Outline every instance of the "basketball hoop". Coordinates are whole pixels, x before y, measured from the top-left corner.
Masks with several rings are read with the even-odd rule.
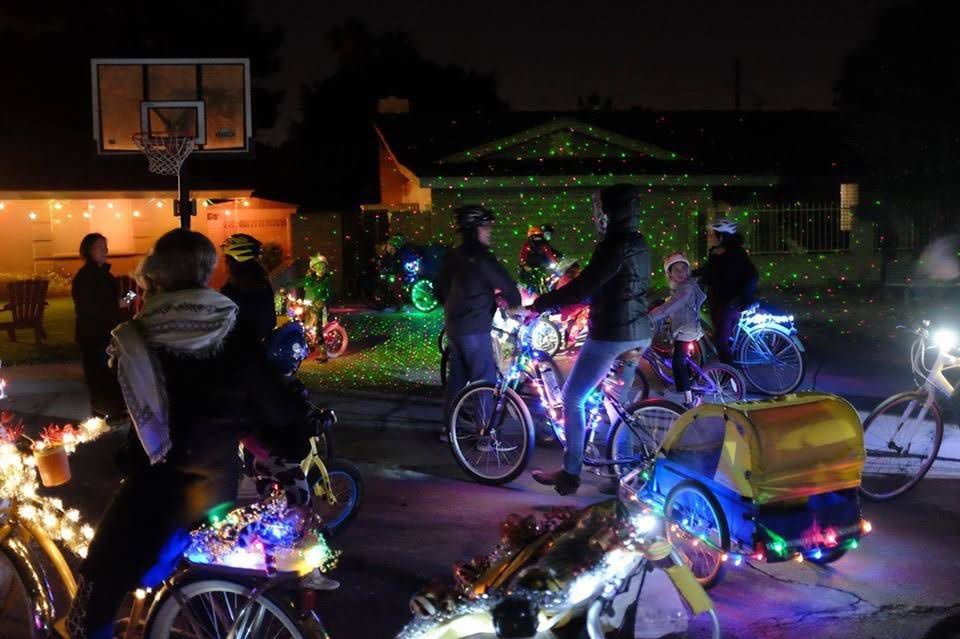
[[[154,134],[142,132],[132,136],[134,142],[137,146],[147,157],[149,171],[156,174],[165,175],[175,175],[179,177],[181,166],[186,159],[195,148],[196,144],[194,136],[167,134]]]

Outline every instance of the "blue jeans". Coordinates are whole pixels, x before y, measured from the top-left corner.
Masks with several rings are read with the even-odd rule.
[[[453,403],[460,391],[470,382],[482,380],[495,384],[497,380],[497,370],[494,358],[491,337],[489,332],[449,337],[449,372],[445,391],[444,412],[444,429],[446,429]]]
[[[606,376],[617,357],[626,352],[638,348],[645,349],[650,345],[651,339],[632,341],[601,341],[588,338],[583,345],[571,372],[563,388],[566,446],[564,457],[564,469],[569,473],[578,475],[582,472],[585,438],[585,426],[586,422],[585,405],[588,398]],[[622,378],[622,392],[621,401],[625,401],[627,393],[632,386],[636,367],[636,362],[628,362],[624,367]]]

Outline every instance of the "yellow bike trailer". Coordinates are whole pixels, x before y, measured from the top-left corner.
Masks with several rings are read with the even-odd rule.
[[[861,518],[858,490],[864,463],[863,431],[857,411],[841,397],[819,393],[799,393],[761,401],[699,406],[682,415],[668,431],[642,496],[662,509],[680,545],[693,557],[710,553],[738,564],[747,556],[766,561],[811,560],[820,563],[833,562],[856,545],[871,526]],[[715,583],[721,569],[699,576],[708,585]]]

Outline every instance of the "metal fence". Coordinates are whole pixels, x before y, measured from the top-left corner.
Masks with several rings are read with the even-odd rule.
[[[885,246],[890,251],[911,251],[918,248],[924,243],[920,235],[929,235],[929,232],[923,234],[917,224],[910,222],[905,222],[883,228],[878,224],[874,224],[873,233],[873,250],[878,253]]]
[[[749,250],[755,254],[829,253],[850,251],[850,221],[841,212],[840,204],[835,203],[786,206],[765,206],[756,208],[750,212],[745,235]]]

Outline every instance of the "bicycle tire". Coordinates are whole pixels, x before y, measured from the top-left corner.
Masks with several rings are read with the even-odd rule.
[[[500,388],[485,381],[479,381],[468,385],[459,393],[454,401],[447,424],[449,444],[455,460],[460,468],[475,481],[488,485],[503,485],[516,479],[527,467],[533,454],[535,433],[532,418],[526,405],[513,389],[507,387],[504,398],[505,406],[512,406],[520,423],[521,449],[515,462],[502,474],[485,474],[478,471],[468,459],[463,449],[466,442],[466,434],[460,435],[462,430],[458,424],[459,417],[466,408],[467,400],[483,391],[495,395]]]
[[[442,327],[437,339],[437,344],[438,352],[442,353],[449,345],[449,341],[446,330],[446,326]]]
[[[446,389],[449,372],[449,364],[450,356],[449,347],[442,349],[440,363],[440,374],[441,388]]]
[[[312,497],[312,507],[314,512],[331,535],[336,535],[347,527],[355,518],[362,504],[364,489],[363,475],[357,466],[348,460],[340,459],[328,459],[323,461],[328,473],[333,490],[339,505],[344,499],[345,507],[336,508],[337,504],[329,505],[325,498],[317,495],[315,491]],[[319,477],[310,483],[310,489],[313,490]]]
[[[864,435],[865,463],[859,492],[866,500],[878,502],[891,500],[906,493],[920,482],[933,465],[942,444],[943,432],[942,414],[936,401],[932,402],[929,414],[933,420],[934,429],[931,444],[932,453],[920,466],[908,481],[895,490],[879,491],[871,488],[865,487],[863,480],[869,476],[875,476],[867,469],[877,467],[886,456],[878,454],[871,456],[867,438],[871,427],[878,423],[880,416],[899,403],[914,401],[921,405],[926,401],[927,393],[923,391],[909,391],[893,395],[886,399],[871,412],[863,423]]]
[[[664,506],[664,518],[681,528],[686,524],[685,520],[680,522],[670,520],[671,507],[678,502],[680,495],[687,493],[694,495],[709,507],[710,514],[717,526],[717,543],[722,553],[730,550],[730,539],[728,523],[723,510],[716,498],[703,484],[694,480],[685,480],[676,485],[667,496]],[[710,549],[707,545],[694,540],[690,547],[697,547],[697,551],[705,555],[711,553],[716,555],[715,567],[708,572],[699,572],[691,566],[694,576],[704,589],[710,589],[721,580],[725,572],[725,563],[716,550]],[[680,539],[672,525],[667,527],[667,539],[680,554],[693,564],[684,545],[686,539]],[[693,531],[692,536],[697,537],[697,533]]]
[[[701,367],[704,374],[711,378],[706,387],[711,391],[718,386],[721,390],[724,386],[723,377],[730,383],[729,394],[717,396],[707,392],[703,389],[696,389],[702,391],[706,402],[723,404],[733,401],[742,401],[745,396],[746,382],[742,373],[732,366],[718,362],[714,362]],[[695,379],[691,386],[695,388],[700,380]]]
[[[668,414],[674,414],[669,426],[686,411],[682,406],[674,402],[661,398],[649,398],[636,402],[626,409],[627,413],[633,416],[638,412],[645,411],[657,411],[654,415],[661,415],[653,425],[656,430],[652,432],[646,432],[648,439],[642,443],[652,448],[655,454],[662,442],[662,436],[669,428],[666,423],[660,423],[663,418],[669,419]],[[609,432],[606,444],[606,457],[611,460],[616,460],[616,443],[623,428],[630,428],[628,424],[619,418]],[[621,475],[628,468],[621,468]],[[621,466],[628,466],[626,463]]]
[[[323,341],[326,352],[328,358],[333,359],[338,357],[346,352],[349,342],[348,334],[344,328],[340,324],[336,324],[327,328],[323,332]]]
[[[176,587],[188,604],[193,598],[209,594],[212,608],[214,594],[223,594],[224,602],[234,601],[231,610],[236,610],[243,605],[240,599],[248,600],[252,589],[247,586],[229,581],[213,579],[203,579]],[[167,639],[174,635],[176,621],[181,610],[181,604],[171,591],[166,591],[162,597],[150,610],[143,635],[149,639]],[[279,622],[281,629],[288,634],[278,636],[284,639],[313,639],[305,633],[289,605],[285,605],[274,600],[272,594],[262,593],[256,597],[257,605]],[[220,616],[214,623],[219,627],[224,618]],[[246,637],[261,637],[263,633],[242,636]],[[216,633],[209,636],[227,636]]]
[[[740,363],[738,367],[742,372],[748,383],[763,394],[774,396],[787,394],[796,390],[802,382],[806,373],[806,362],[802,351],[796,344],[793,337],[785,331],[765,326],[754,331],[750,334],[757,339],[768,332],[785,343],[785,350],[790,350],[795,353],[798,364],[796,373],[792,376],[784,379],[779,383],[769,383],[761,374],[759,366],[744,365],[743,362],[747,361],[748,351],[752,346],[752,341],[748,336],[742,339],[737,349],[737,358]]]
[[[0,562],[6,563],[11,570],[6,592],[0,592],[0,615],[4,622],[0,627],[4,629],[11,620],[17,621],[15,637],[27,639],[45,639],[58,634],[54,628],[58,614],[62,616],[66,609],[54,604],[65,603],[56,601],[56,596],[49,587],[50,581],[39,551],[24,545],[20,539],[10,537],[0,544]],[[22,598],[19,602],[13,600],[14,594]],[[19,544],[20,548],[11,548],[10,543]]]

